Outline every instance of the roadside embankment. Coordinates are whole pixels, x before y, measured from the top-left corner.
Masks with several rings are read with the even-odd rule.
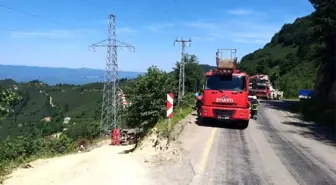
[[[308,101],[295,102],[295,103],[292,107],[292,111],[296,112],[301,114],[303,119],[307,121],[312,121],[318,124],[322,124],[329,128],[331,131],[336,132],[336,128],[335,111],[336,113],[335,107],[335,103],[329,102],[323,102],[316,100],[306,100]]]

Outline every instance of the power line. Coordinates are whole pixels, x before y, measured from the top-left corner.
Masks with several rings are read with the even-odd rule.
[[[68,29],[74,29],[66,25],[56,21],[51,20],[35,14],[30,13],[26,11],[21,10],[8,6],[9,5],[0,4],[0,8],[3,8],[20,13],[24,15],[27,15],[34,18],[42,20],[46,22],[51,23],[55,25],[58,25],[64,27]],[[9,29],[4,28],[0,28],[0,31],[8,32],[13,33],[17,32],[17,31]],[[39,35],[39,37],[50,39],[54,39],[51,37],[49,37],[45,35]]]
[[[22,14],[24,14],[35,18],[38,19],[48,22],[59,25],[66,27],[69,27],[65,25],[55,21],[51,20],[45,18],[31,13],[21,10],[14,8],[11,7],[3,4],[0,4],[0,7],[10,10],[18,12]]]

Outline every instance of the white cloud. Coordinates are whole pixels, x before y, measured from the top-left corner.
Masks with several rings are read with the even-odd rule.
[[[215,23],[200,21],[195,21],[191,22],[184,22],[183,25],[185,26],[197,28],[204,29],[214,29],[218,28],[218,24],[217,26]]]
[[[174,27],[177,24],[171,23],[163,23],[161,24],[156,24],[144,26],[144,28],[150,31],[154,32],[158,32],[165,29]]]
[[[232,9],[234,10],[229,10],[225,12],[232,15],[236,15],[240,16],[252,14],[253,12],[252,10],[242,9]]]
[[[209,22],[201,21],[180,21],[178,22],[164,23],[160,23],[148,25],[143,27],[144,28],[147,30],[154,32],[164,31],[167,29],[177,27],[183,29],[183,27],[190,27],[198,29],[216,29],[217,27],[217,25],[213,23]]]
[[[229,40],[234,42],[255,43],[265,43],[270,40],[270,39],[281,27],[282,23],[276,24],[257,19],[236,18],[227,20],[203,22],[201,21],[190,22],[184,25],[197,29],[200,29],[196,31],[202,31],[201,34],[197,34],[200,36],[199,40],[206,40],[210,41],[217,40]],[[208,39],[201,39],[206,38]]]
[[[215,33],[209,34],[215,38],[219,39],[230,40],[234,42],[245,43],[265,43],[269,41],[274,34],[276,32],[270,31],[259,32],[259,30],[255,30],[251,29],[245,32],[241,31],[237,31],[231,30],[233,31],[228,30],[227,32],[223,32],[222,34],[218,33]]]
[[[79,36],[98,33],[94,30],[84,29],[68,30],[64,29],[56,29],[54,30],[34,31],[16,31],[10,32],[10,35],[15,38],[35,38],[39,37],[46,38],[58,39],[67,38],[73,38]]]
[[[191,35],[197,35],[197,37],[192,37],[193,40],[206,41],[211,42],[217,40],[223,40],[235,42],[256,43],[265,43],[270,40],[273,35],[280,29],[283,22],[268,22],[265,16],[267,14],[263,12],[257,12],[250,10],[238,9],[227,11],[227,13],[238,15],[250,15],[248,16],[224,16],[218,19],[210,21],[201,20],[189,21],[182,21],[171,23],[155,24],[151,26],[145,27],[149,30],[157,32],[160,31],[167,32],[166,28],[178,27],[179,32],[183,33],[187,33]]]

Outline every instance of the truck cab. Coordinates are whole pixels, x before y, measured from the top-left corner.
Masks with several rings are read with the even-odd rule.
[[[209,119],[226,120],[232,121],[238,123],[244,129],[248,127],[250,116],[249,103],[248,99],[249,89],[249,80],[248,75],[244,72],[239,71],[235,69],[236,67],[237,58],[235,57],[228,60],[224,60],[218,57],[218,53],[221,51],[217,51],[217,68],[206,73],[206,83],[204,88],[203,99],[203,104],[201,108],[201,116],[204,121],[208,121]]]
[[[260,98],[269,99],[270,93],[270,91],[269,86],[263,83],[257,83],[257,85],[255,91],[257,97]]]
[[[249,76],[250,84],[250,90],[254,91],[257,98],[266,99],[270,99],[271,95],[271,85],[268,79],[268,76],[266,75],[255,75],[250,77]]]

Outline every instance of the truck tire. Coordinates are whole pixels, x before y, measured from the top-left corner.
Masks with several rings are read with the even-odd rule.
[[[242,121],[239,125],[241,130],[243,130],[247,128],[249,124],[249,120],[245,121]]]
[[[211,118],[204,118],[203,116],[202,120],[202,124],[205,125],[209,124],[212,120]]]
[[[202,126],[203,125],[207,125],[209,122],[209,118],[205,118],[201,116],[200,116],[198,120],[198,125]]]

